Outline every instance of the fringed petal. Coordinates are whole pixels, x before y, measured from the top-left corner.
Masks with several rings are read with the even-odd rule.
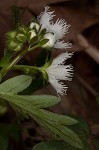
[[[55,35],[57,40],[62,39],[67,32],[68,32],[68,28],[71,26],[69,24],[68,26],[64,19],[60,19],[58,18],[56,22],[54,22],[56,23],[51,26],[51,30]]]
[[[56,90],[58,94],[62,95],[66,94],[67,86],[62,82],[60,81],[64,80],[71,81],[72,79],[73,72],[73,68],[72,65],[63,65],[65,60],[71,57],[72,55],[72,53],[71,53],[65,52],[67,53],[63,53],[61,54],[53,60],[52,64],[46,69],[47,75],[48,73],[49,82]]]
[[[49,10],[50,8],[48,5],[46,8],[45,6],[45,10],[46,11],[42,12],[41,13],[37,18],[41,25],[41,29],[42,29],[46,28],[47,32],[51,32],[50,28],[51,29],[52,20],[55,15],[54,14],[53,15],[54,11],[50,12]]]
[[[52,63],[52,66],[55,66],[53,65],[57,66],[61,64],[65,64],[64,63],[67,59],[72,57],[73,53],[64,52],[66,53],[61,53],[60,55],[55,58],[54,59]]]
[[[58,95],[62,95],[66,94],[67,88],[68,87],[64,84],[62,83],[64,82],[58,82],[60,81],[56,80],[54,76],[49,76],[49,82],[54,89],[56,90]]]
[[[68,42],[66,43],[63,41],[57,41],[54,46],[54,48],[64,49],[71,48],[72,47],[72,43]]]

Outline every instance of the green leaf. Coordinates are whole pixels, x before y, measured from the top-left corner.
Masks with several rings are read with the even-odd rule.
[[[15,94],[16,94],[22,91],[28,87],[31,83],[32,81],[32,77],[25,75],[22,75],[18,76],[11,78],[7,80],[1,84],[0,85],[0,93],[7,93],[10,94],[8,93]]]
[[[58,141],[60,140],[56,141],[52,141],[46,142],[42,142],[33,147],[33,150],[77,150],[77,148],[75,148],[63,141]]]
[[[17,99],[15,95],[0,94],[0,97],[5,100],[9,102],[9,103],[15,107],[19,107],[20,111],[20,114],[24,113],[27,117],[27,114],[33,118],[35,120],[36,117],[36,121],[42,125],[44,127],[49,129],[47,130],[49,130],[53,133],[57,135],[66,141],[70,144],[76,147],[81,148],[82,148],[82,144],[78,136],[70,129],[69,129],[63,125],[68,125],[72,124],[77,123],[77,121],[73,119],[66,116],[63,117],[62,115],[57,115],[53,113],[49,112],[45,110],[34,107],[30,102],[29,100],[29,102],[25,100],[19,99],[19,96]]]
[[[15,101],[15,104],[18,104],[19,101],[21,107],[21,105],[29,105],[27,106],[32,107],[35,108],[33,107],[40,108],[46,108],[54,105],[58,103],[60,100],[59,98],[55,96],[45,95],[27,95],[29,96],[25,95],[20,95],[22,96],[18,95],[12,95],[2,94],[0,97],[1,97],[10,101],[13,101],[13,104]],[[70,118],[71,117],[67,117],[67,123],[68,121]],[[76,122],[77,124],[77,122],[74,118],[73,122]],[[14,102],[13,100],[14,98]]]
[[[13,104],[23,108],[26,107],[24,108],[28,111],[30,111],[30,113],[34,113],[35,115],[34,111],[35,113],[35,108],[44,108],[52,106],[58,103],[61,100],[58,97],[46,95],[42,95],[28,96],[10,95],[9,95],[4,94],[0,95],[0,97],[6,100],[7,100]],[[37,114],[38,114],[41,119],[42,117],[45,122],[47,118],[50,122],[54,121],[52,122],[59,123],[65,125],[72,125],[78,123],[78,121],[70,117],[59,114],[57,114],[50,112],[47,111],[42,109],[39,109]]]
[[[38,36],[33,37],[30,41],[31,45],[32,46],[37,43],[38,39]],[[28,35],[29,38],[30,40],[31,32],[29,37]]]
[[[62,139],[72,146],[80,149],[83,149],[83,145],[78,135],[73,131],[67,127],[62,125],[56,124],[54,124],[51,122],[48,123],[50,124],[46,123],[47,127],[49,127],[49,128],[53,133],[58,135],[58,136],[62,138],[60,139]]]
[[[25,105],[27,102],[27,106],[29,104],[37,108],[46,108],[54,105],[58,103],[60,100],[58,97],[46,95],[27,95],[29,96],[25,95],[20,96],[22,95],[15,95],[14,98],[14,100],[20,100],[20,102],[24,103],[25,101]]]
[[[49,40],[50,39],[44,39],[40,41],[39,46],[41,46],[41,47],[46,44]]]
[[[37,38],[42,39],[43,37],[46,33],[46,29],[43,29],[39,35],[39,37]]]
[[[58,114],[51,112],[47,112],[49,111],[43,110],[41,108],[41,112],[43,113],[41,113],[43,117],[42,116],[43,120],[44,120],[48,119],[49,121],[55,123],[53,122],[61,124],[62,125],[73,125],[78,123],[79,122],[75,119],[74,119],[71,117],[64,115]]]
[[[77,123],[79,124],[76,124],[69,127],[74,131],[75,131],[75,132],[80,138],[81,139],[84,146],[83,150],[91,150],[91,147],[88,142],[89,141],[90,133],[90,129],[88,125],[85,120],[77,116],[71,115],[69,116],[71,116],[80,122]]]

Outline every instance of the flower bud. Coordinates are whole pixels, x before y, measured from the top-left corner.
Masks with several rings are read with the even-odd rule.
[[[10,43],[8,45],[9,50],[14,51],[20,51],[22,47],[22,44],[17,43],[14,41],[10,41]]]
[[[44,35],[43,39],[48,39],[48,42],[45,44],[41,46],[44,48],[50,48],[54,47],[54,45],[56,41],[54,34],[50,33],[48,33]]]
[[[36,36],[38,35],[36,34],[35,29],[34,31],[33,29],[29,31],[30,35],[30,40]]]
[[[23,34],[17,34],[16,39],[17,37],[18,41],[22,42],[23,44],[26,40],[26,36]]]
[[[16,38],[17,32],[15,31],[11,31],[7,33],[7,37],[8,39],[12,39]]]
[[[40,25],[35,22],[32,22],[30,25],[30,29],[33,29],[35,27],[38,32],[40,28]]]

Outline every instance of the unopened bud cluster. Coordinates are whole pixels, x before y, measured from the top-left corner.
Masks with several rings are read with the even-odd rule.
[[[47,32],[46,29],[42,29],[40,24],[35,22],[33,22],[29,25],[31,26],[26,27],[28,26],[19,26],[17,30],[13,31],[7,33],[7,46],[9,50],[14,51],[20,51],[24,45],[25,44],[27,44],[32,47],[33,46],[37,44],[38,44],[39,47],[48,48],[49,48],[49,49],[53,47],[55,43],[56,42],[54,33]]]

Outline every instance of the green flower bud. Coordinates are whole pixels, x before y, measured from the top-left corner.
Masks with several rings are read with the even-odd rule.
[[[12,40],[12,42],[11,40],[8,44],[8,49],[12,51],[20,51],[22,47],[22,44],[20,44]]]
[[[7,37],[8,39],[12,39],[16,38],[17,32],[16,31],[12,31],[7,33]]]
[[[19,41],[21,42],[24,43],[26,42],[26,36],[23,34],[19,33],[19,35],[18,33],[16,37],[18,40]]]
[[[28,28],[27,26],[21,26],[18,28],[19,32],[20,32],[24,34],[27,34],[29,29]]]

